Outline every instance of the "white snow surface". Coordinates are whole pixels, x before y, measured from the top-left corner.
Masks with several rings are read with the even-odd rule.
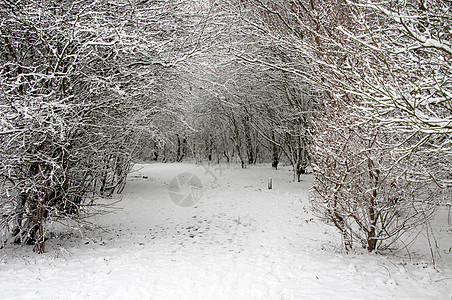
[[[235,165],[209,166],[178,163],[170,164],[156,163],[135,165],[122,196],[116,212],[96,217],[93,221],[104,227],[104,231],[81,228],[72,230],[55,224],[47,224],[55,237],[47,241],[45,254],[39,255],[31,252],[31,248],[8,245],[0,252],[0,299],[399,299],[452,299],[452,239],[446,209],[439,215],[435,226],[439,257],[436,266],[432,264],[424,243],[412,246],[410,255],[401,252],[389,255],[369,254],[364,250],[346,254],[341,247],[340,237],[334,227],[326,225],[315,217],[310,210],[308,191],[313,177],[305,175],[301,183],[292,182],[290,169],[273,170],[268,166],[252,166],[245,170]],[[169,199],[168,186],[173,177],[184,172],[195,174],[203,184],[202,195],[193,207],[179,207]],[[274,189],[267,190],[267,181],[271,176]]]

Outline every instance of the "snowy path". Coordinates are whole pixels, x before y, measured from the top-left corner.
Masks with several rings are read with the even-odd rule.
[[[448,299],[452,298],[451,254],[443,256],[445,266],[441,271],[420,259],[387,258],[379,255],[359,254],[347,255],[340,252],[337,233],[314,218],[309,211],[308,192],[311,177],[305,177],[301,184],[291,183],[291,174],[287,169],[275,171],[262,167],[253,167],[244,171],[235,167],[221,170],[186,164],[155,164],[136,166],[137,172],[132,173],[120,205],[124,210],[97,218],[108,230],[103,233],[86,231],[83,238],[62,234],[59,239],[48,241],[48,252],[41,256],[28,253],[29,249],[2,250],[0,268],[1,299]],[[186,208],[175,205],[168,196],[168,185],[172,178],[183,172],[189,172],[199,177],[204,186],[200,200],[195,206]],[[273,178],[275,188],[271,191],[266,188],[268,176]]]

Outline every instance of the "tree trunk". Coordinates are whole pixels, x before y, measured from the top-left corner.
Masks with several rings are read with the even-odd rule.
[[[379,171],[375,167],[375,165],[371,158],[368,158],[368,162],[369,176],[373,185],[374,185],[370,200],[369,213],[370,227],[368,231],[367,237],[368,251],[371,252],[375,250],[377,245],[376,232],[376,227],[378,219],[378,216],[375,208],[378,194],[377,190],[379,185]]]
[[[229,163],[230,161],[230,156],[229,156],[227,151],[225,150],[223,153],[226,158],[226,162]]]
[[[276,170],[278,166],[279,162],[279,149],[275,142],[273,142],[272,145],[272,167]],[[272,141],[275,141],[275,136],[273,131],[272,134]]]
[[[246,144],[248,159],[248,164],[253,164],[255,160],[255,155],[253,147],[253,143],[250,129],[249,124],[250,121],[248,116],[245,116],[243,120],[245,144]]]
[[[37,211],[37,217],[36,223],[37,229],[35,235],[35,243],[34,250],[39,254],[43,254],[45,251],[45,234],[44,230],[45,222],[45,211],[44,204],[42,200],[40,200],[38,204]]]
[[[182,142],[179,134],[176,134],[177,139],[177,143],[176,160],[177,162],[181,162],[185,155],[186,151],[185,149],[186,139],[184,138]]]
[[[295,171],[296,173],[297,182],[301,182],[301,175],[306,173],[305,169],[303,165],[299,160],[296,165]]]

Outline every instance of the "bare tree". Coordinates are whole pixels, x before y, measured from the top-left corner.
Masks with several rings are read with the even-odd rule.
[[[438,171],[440,166],[445,174],[448,162],[440,162],[431,157],[429,166],[424,163],[425,156],[414,154],[408,157],[404,153],[393,148],[394,139],[403,140],[403,134],[396,133],[393,128],[376,123],[352,118],[350,112],[346,112],[347,106],[338,104],[331,108],[327,108],[324,115],[315,119],[316,129],[313,165],[316,178],[311,195],[313,206],[322,218],[336,226],[342,234],[346,248],[350,250],[355,240],[369,251],[401,247],[395,243],[400,237],[423,224],[430,219],[438,204],[445,196],[445,191],[436,185],[433,180],[434,175],[429,175],[428,168],[435,164]]]
[[[355,238],[363,241],[369,251],[375,250],[381,241],[396,240],[401,234],[428,220],[436,203],[450,195],[450,165],[452,161],[450,153],[451,52],[450,35],[450,5],[445,1],[322,1],[249,0],[232,3],[240,8],[249,24],[261,32],[263,38],[292,53],[293,60],[288,64],[277,64],[276,68],[290,72],[311,85],[323,107],[314,120],[314,141],[312,151],[315,178],[313,198],[314,204],[325,217],[336,225],[349,243]]]
[[[135,152],[143,134],[155,135],[157,131],[153,120],[164,108],[155,96],[162,88],[165,73],[176,64],[190,56],[197,49],[196,38],[202,17],[196,15],[181,23],[180,16],[186,16],[188,4],[182,1],[132,3],[128,1],[100,2],[87,0],[78,2],[66,1],[25,1],[0,3],[0,46],[2,54],[0,58],[0,115],[1,125],[0,138],[3,145],[0,154],[2,228],[7,228],[17,242],[34,244],[37,252],[44,252],[45,224],[48,219],[74,218],[97,197],[104,197],[122,189]]]

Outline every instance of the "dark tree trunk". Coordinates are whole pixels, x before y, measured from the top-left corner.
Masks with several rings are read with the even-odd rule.
[[[301,175],[306,173],[306,170],[304,166],[301,162],[297,162],[296,169],[296,174],[298,183],[299,182],[301,181]]]
[[[177,162],[181,162],[183,158],[185,153],[184,146],[184,142],[186,142],[185,138],[183,142],[181,142],[180,135],[178,134],[176,134],[177,140],[177,145],[176,160]]]
[[[254,164],[255,160],[253,151],[251,150],[249,151],[248,152],[248,164]]]
[[[248,164],[253,164],[255,160],[255,155],[253,147],[252,137],[251,136],[251,132],[249,124],[250,121],[248,116],[245,116],[243,120],[245,144],[246,144],[248,159]]]
[[[279,147],[276,145],[275,140],[275,136],[273,132],[272,133],[272,142],[273,140],[272,147],[272,167],[276,170],[278,166],[279,162]]]
[[[46,215],[46,213],[43,201],[41,199],[38,204],[36,216],[36,226],[35,239],[36,243],[35,244],[34,249],[37,253],[41,254],[45,252],[45,234],[44,230]]]
[[[230,161],[230,156],[229,156],[227,151],[225,150],[223,153],[226,158],[226,162],[229,163]]]

